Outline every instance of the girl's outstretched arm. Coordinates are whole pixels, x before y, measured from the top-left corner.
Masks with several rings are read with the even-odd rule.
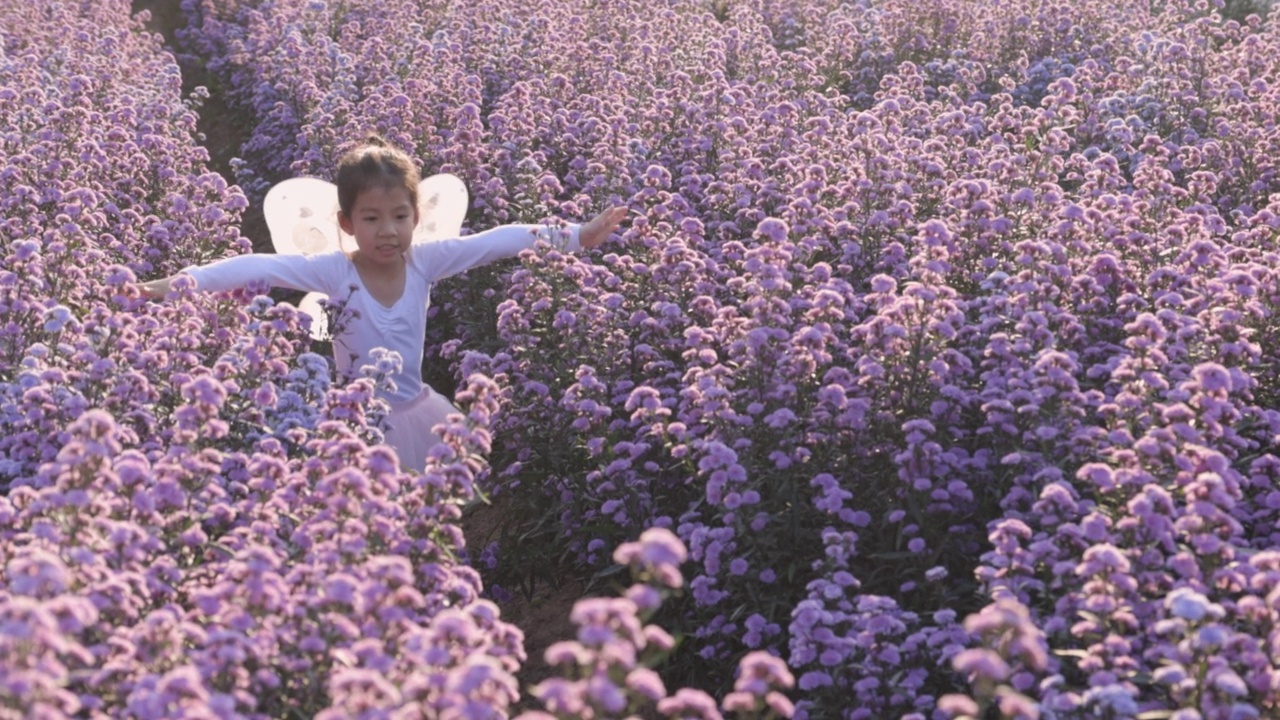
[[[572,223],[557,228],[534,224],[508,224],[463,237],[415,243],[411,249],[414,264],[425,272],[428,282],[434,282],[496,260],[517,256],[522,250],[533,247],[538,238],[561,243],[561,248],[571,251],[594,248],[602,244],[624,219],[628,211],[625,207],[617,206],[608,209],[581,225]]]
[[[343,270],[351,263],[340,251],[316,256],[289,254],[255,253],[231,257],[202,266],[190,266],[180,272],[191,277],[200,291],[225,291],[243,287],[254,282],[263,282],[274,287],[280,287],[309,292],[333,293],[336,288],[342,285]],[[154,299],[162,299],[169,293],[174,276],[139,284],[144,296]]]

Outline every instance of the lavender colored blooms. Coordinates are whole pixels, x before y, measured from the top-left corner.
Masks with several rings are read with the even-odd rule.
[[[584,577],[631,564],[637,584],[575,611],[578,633],[548,651],[564,675],[532,693],[551,716],[625,716],[636,708],[673,717],[1091,717],[1264,718],[1280,712],[1274,648],[1280,575],[1280,301],[1277,32],[1272,19],[1243,14],[1245,3],[915,2],[620,0],[567,13],[553,0],[446,2],[182,1],[183,25],[168,48],[122,0],[0,8],[0,617],[0,698],[17,713],[91,717],[508,716],[520,702],[523,637],[483,595],[529,567],[564,557]],[[439,284],[429,313],[428,372],[466,409],[427,474],[406,476],[381,442],[385,407],[374,392],[394,359],[336,378],[290,307],[256,291],[207,298],[180,281],[166,304],[145,303],[132,283],[250,249],[239,224],[272,183],[293,175],[328,176],[339,154],[370,129],[409,149],[428,172],[455,172],[472,192],[467,227],[585,217],[614,202],[633,211],[617,238],[586,254],[543,245],[512,261]],[[195,113],[207,90],[183,97],[183,70],[209,71],[248,141],[234,149],[234,185],[211,169]],[[477,569],[465,565],[460,509],[479,494],[510,499],[513,542],[487,548]]]
[[[665,528],[652,528],[643,532],[638,540],[620,545],[613,556],[626,564],[635,583],[618,598],[585,598],[576,602],[569,618],[578,629],[576,640],[557,642],[546,649],[545,658],[560,674],[534,686],[531,693],[546,710],[521,713],[520,720],[565,719],[584,717],[635,717],[640,711],[672,718],[721,718],[720,710],[745,718],[794,716],[795,704],[782,692],[794,686],[794,679],[784,661],[765,652],[749,653],[740,660],[734,688],[719,704],[707,692],[694,688],[681,688],[669,694],[660,675],[651,668],[669,656],[675,641],[663,628],[645,622],[656,614],[663,600],[683,588],[683,579],[673,565],[674,578],[654,571],[655,564],[680,562],[688,555],[683,543]],[[652,595],[653,601],[639,606],[629,598]]]
[[[459,506],[472,498],[481,455],[488,452],[487,417],[495,410],[492,382],[478,375],[463,384],[463,404],[475,419],[448,428],[449,454],[422,476],[405,476],[380,440],[385,405],[374,398],[379,367],[357,377],[335,377],[324,357],[311,353],[296,310],[249,291],[230,297],[198,297],[180,280],[169,303],[145,304],[130,283],[248,249],[237,228],[246,196],[207,168],[175,59],[121,2],[1,9],[3,134],[6,260],[0,286],[0,384],[4,494],[0,498],[0,695],[12,712],[62,717],[281,717],[294,712],[330,717],[402,712],[504,716],[518,697],[514,676],[524,658],[522,637],[481,594],[479,577],[460,561]]]
[[[613,557],[616,563],[642,568],[642,573],[650,575],[661,585],[668,587],[679,587],[684,583],[679,567],[687,558],[686,548],[672,532],[662,528],[650,528],[642,533],[637,541],[620,545],[614,552]]]

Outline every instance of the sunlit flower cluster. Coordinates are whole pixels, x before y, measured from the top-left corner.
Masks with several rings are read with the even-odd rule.
[[[433,170],[463,175],[474,197],[469,225],[585,215],[608,202],[627,202],[634,214],[620,240],[586,256],[531,251],[513,272],[491,271],[437,288],[430,353],[446,382],[481,371],[501,386],[492,492],[509,494],[521,543],[497,547],[485,572],[496,595],[509,572],[568,553],[589,572],[610,565],[608,550],[652,525],[671,529],[688,548],[688,593],[655,616],[686,637],[666,676],[728,694],[737,658],[758,649],[784,656],[798,677],[797,714],[944,717],[940,696],[1069,718],[1160,711],[1271,714],[1280,698],[1265,643],[1275,624],[1265,553],[1277,541],[1278,257],[1275,29],[1258,19],[1227,19],[1210,4],[971,2],[611,2],[566,15],[555,2],[323,4],[296,1],[255,8],[194,2],[199,47],[211,48],[256,130],[245,150],[244,184],[300,173],[321,173],[360,129],[387,131]],[[1056,651],[1032,663],[964,621],[991,601]],[[1170,624],[1169,594],[1185,586],[1223,609],[1223,618]],[[1207,621],[1224,629],[1216,655],[1188,640]],[[1010,672],[985,689],[975,684],[998,655]],[[1229,672],[1243,681],[1202,687],[1187,679]]]
[[[574,609],[577,637],[551,647],[547,660],[563,672],[531,693],[549,715],[712,717],[736,713],[821,717],[1266,718],[1280,712],[1275,636],[1280,605],[1280,249],[1279,30],[1260,18],[1229,18],[1210,2],[621,0],[566,11],[554,0],[448,2],[184,1],[177,60],[206,66],[247,128],[233,188],[208,169],[174,58],[115,1],[0,9],[0,226],[5,260],[0,283],[0,623],[0,694],[86,716],[283,715],[286,699],[319,716],[507,716],[521,701],[522,641],[489,601],[519,569],[565,557],[586,575],[630,564],[637,584]],[[378,373],[335,379],[321,356],[309,353],[298,314],[251,290],[236,298],[201,298],[182,287],[163,305],[141,302],[131,281],[246,249],[238,220],[272,182],[302,173],[327,177],[338,155],[368,131],[379,131],[434,171],[461,175],[473,197],[467,227],[585,217],[612,202],[633,209],[618,239],[584,255],[549,247],[436,287],[428,337],[429,377],[467,408],[428,474],[403,476],[379,439]],[[478,487],[511,508],[506,542],[485,549],[483,575],[461,563],[458,516]],[[654,675],[644,654],[667,656]]]
[[[248,249],[238,227],[247,198],[207,167],[208,155],[196,136],[194,100],[183,100],[178,64],[124,1],[0,7],[0,164],[4,264],[0,274],[0,703],[10,715],[40,717],[353,717],[370,710],[440,717],[476,702],[500,714],[517,698],[514,676],[525,656],[520,630],[504,622],[461,557],[460,505],[470,501],[489,446],[488,417],[497,408],[497,387],[483,377],[474,377],[459,396],[470,416],[454,421],[426,473],[408,476],[380,439],[385,403],[376,399],[381,368],[338,379],[324,357],[309,351],[302,318],[293,308],[250,289],[233,298],[200,296],[182,279],[165,302],[144,302],[134,281]]]

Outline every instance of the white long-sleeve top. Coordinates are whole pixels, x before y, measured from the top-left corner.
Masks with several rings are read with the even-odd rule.
[[[427,311],[434,282],[492,261],[517,255],[520,251],[533,246],[539,237],[555,242],[564,240],[550,236],[556,232],[543,225],[506,225],[464,237],[412,244],[406,254],[407,268],[404,292],[389,308],[375,299],[366,289],[353,261],[342,250],[313,256],[290,254],[248,254],[182,270],[193,278],[198,290],[225,291],[243,287],[256,281],[296,290],[322,293],[337,301],[349,297],[346,308],[360,313],[358,318],[344,323],[333,341],[334,360],[339,371],[372,363],[372,351],[380,347],[397,352],[403,360],[400,372],[393,377],[396,389],[385,397],[394,403],[415,399],[425,386],[421,376]],[[565,250],[578,251],[580,225],[568,224]]]

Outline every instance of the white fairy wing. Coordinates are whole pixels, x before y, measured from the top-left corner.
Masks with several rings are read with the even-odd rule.
[[[273,245],[277,253],[314,255],[339,249],[338,201],[336,185],[316,178],[293,178],[278,183],[269,190],[264,200],[264,214]]]
[[[264,199],[263,211],[274,249],[277,253],[313,255],[340,249],[338,216],[338,201],[336,185],[316,178],[294,178],[280,182],[271,188]],[[307,293],[298,304],[298,309],[312,317],[310,335],[314,341],[329,340],[328,317],[320,303],[326,296],[319,293]]]
[[[430,241],[458,236],[468,208],[469,198],[465,183],[457,176],[445,173],[431,176],[422,180],[419,185],[419,222],[414,234],[414,242]]]
[[[298,310],[311,316],[311,324],[309,333],[313,340],[320,341],[330,340],[328,314],[321,305],[321,301],[325,299],[325,295],[313,292],[305,295],[298,304]]]

